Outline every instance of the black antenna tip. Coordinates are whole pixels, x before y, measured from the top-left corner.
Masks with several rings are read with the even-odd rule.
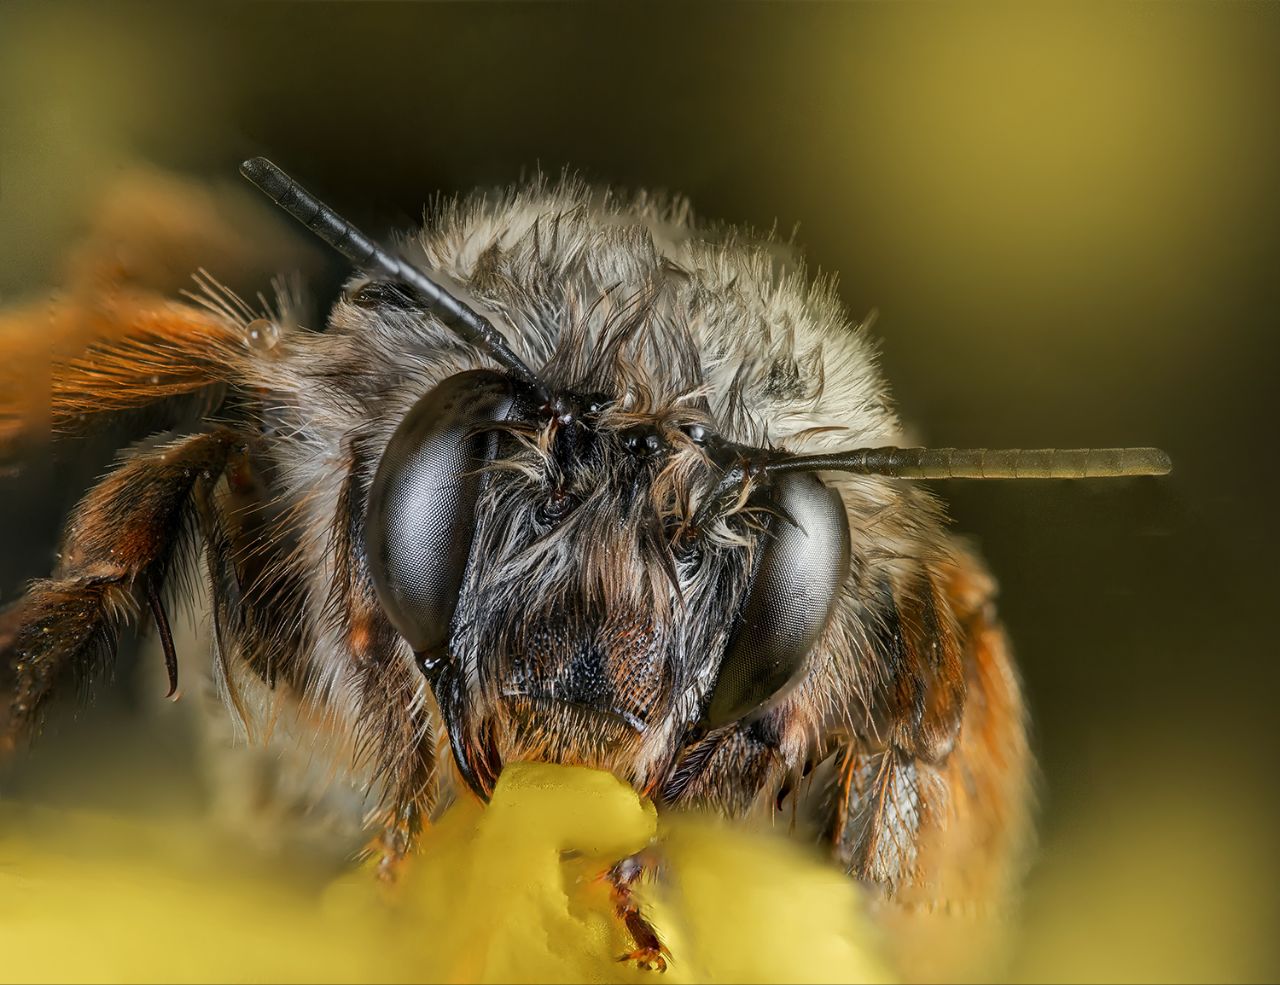
[[[245,177],[256,184],[267,174],[278,169],[265,157],[258,156],[245,160],[240,167],[240,173]]]
[[[269,197],[279,203],[281,198],[293,183],[284,172],[267,158],[259,156],[245,160],[240,167],[240,174],[259,188]]]

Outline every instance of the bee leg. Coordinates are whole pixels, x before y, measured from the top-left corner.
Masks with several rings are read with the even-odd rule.
[[[168,298],[192,287],[191,271],[204,267],[243,287],[257,284],[273,271],[311,269],[316,254],[307,243],[281,229],[248,191],[188,180],[148,168],[135,168],[107,181],[83,216],[84,235],[66,251],[62,269],[51,273],[62,289],[57,296],[0,310],[0,450],[45,440],[51,423],[55,433],[80,429],[87,418],[221,382],[222,343],[244,349],[244,336],[230,320],[193,304],[178,304]],[[94,349],[95,360],[78,361]]]
[[[244,331],[229,318],[144,291],[114,292],[84,297],[66,297],[0,311],[0,455],[15,459],[52,436],[86,433],[112,413],[137,409],[169,398],[204,396],[212,403],[237,374],[236,361],[244,347]]]
[[[654,863],[642,854],[624,859],[611,868],[605,876],[611,887],[611,897],[615,912],[633,938],[637,947],[619,957],[619,961],[634,963],[639,969],[660,972],[666,971],[671,955],[653,926],[644,915],[633,891],[634,886]]]
[[[0,617],[0,751],[9,750],[34,731],[41,710],[68,669],[82,677],[103,670],[113,657],[123,625],[135,621],[150,598],[159,601],[159,595],[193,525],[193,491],[198,484],[217,481],[236,436],[228,430],[216,430],[134,454],[89,492],[75,511],[65,533],[60,562],[52,578],[41,580]]]
[[[420,826],[416,819],[412,806],[399,810],[389,809],[382,811],[377,832],[366,848],[367,856],[377,859],[374,870],[378,881],[388,886],[394,886],[401,880],[408,866]]]
[[[190,272],[204,266],[236,282],[257,280],[263,271],[304,268],[315,254],[310,244],[283,230],[253,192],[239,186],[204,181],[140,164],[122,170],[99,184],[91,198],[83,202],[78,224],[81,234],[63,255],[58,274],[71,289],[83,292],[114,285],[130,285],[171,293],[190,285]]]

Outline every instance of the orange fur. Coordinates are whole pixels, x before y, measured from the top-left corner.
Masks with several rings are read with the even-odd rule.
[[[168,297],[191,285],[194,272],[207,267],[229,282],[259,283],[265,270],[307,270],[312,256],[299,238],[288,235],[244,189],[187,180],[148,168],[134,168],[112,180],[86,218],[83,236],[69,251],[58,280],[64,289],[50,298],[28,301],[0,310],[0,460],[16,456],[17,446],[47,439],[53,433],[80,430],[81,418],[135,408],[159,399],[190,393],[223,380],[225,345],[242,345],[235,322],[196,305],[173,302]]]
[[[934,766],[916,760],[920,825],[913,863],[889,896],[879,904],[898,967],[907,980],[934,980],[938,975],[981,974],[997,952],[1030,842],[1032,759],[1026,737],[1025,711],[1019,681],[993,603],[995,584],[976,559],[964,555],[943,570],[940,588],[958,625],[967,694],[961,724],[951,752]],[[858,796],[851,788],[854,771],[850,766],[841,776],[843,800]]]
[[[244,345],[237,325],[204,310],[140,291],[120,291],[86,300],[67,298],[12,309],[0,315],[0,420],[0,448],[42,436],[79,432],[95,416],[133,409],[167,398],[187,395],[226,381],[234,347]]]

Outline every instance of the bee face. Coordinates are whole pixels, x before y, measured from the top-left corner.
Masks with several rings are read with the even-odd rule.
[[[439,701],[461,772],[484,796],[504,762],[534,758],[608,768],[647,790],[672,767],[692,727],[705,721],[712,685],[723,676],[717,726],[756,712],[797,679],[828,616],[849,550],[839,496],[828,496],[830,530],[819,524],[811,539],[837,549],[827,577],[812,579],[820,596],[798,631],[790,608],[803,600],[793,597],[749,606],[748,599],[778,593],[776,568],[813,560],[775,527],[799,522],[777,503],[775,486],[825,488],[813,478],[745,486],[723,510],[713,511],[725,448],[707,413],[680,394],[664,394],[626,382],[629,357],[584,383],[547,379],[548,399],[495,372],[467,372],[445,379],[415,405],[390,441],[373,487],[367,535],[383,605],[415,651]],[[770,638],[775,623],[782,625],[785,646]]]
[[[681,537],[691,518],[681,511],[710,479],[710,465],[660,417],[605,412],[580,419],[549,421],[527,444],[506,440],[486,485],[451,648],[467,683],[467,699],[500,762],[540,756],[612,768],[641,787],[650,784],[649,772],[667,767],[711,680],[750,570],[750,550],[685,550]]]

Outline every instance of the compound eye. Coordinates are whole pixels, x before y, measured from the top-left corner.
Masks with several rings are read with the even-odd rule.
[[[394,432],[380,461],[371,487],[365,526],[365,545],[376,590],[387,617],[417,653],[438,653],[447,645],[473,538],[476,506],[484,479],[483,468],[491,458],[496,435],[485,426],[507,419],[515,402],[510,379],[499,373],[480,369],[448,377],[417,402]]]
[[[810,472],[782,475],[773,485],[773,500],[776,510],[760,550],[745,601],[740,610],[707,707],[705,726],[713,729],[744,718],[756,718],[775,706],[803,676],[808,656],[829,621],[841,585],[849,568],[850,538],[845,508],[840,496]]]

